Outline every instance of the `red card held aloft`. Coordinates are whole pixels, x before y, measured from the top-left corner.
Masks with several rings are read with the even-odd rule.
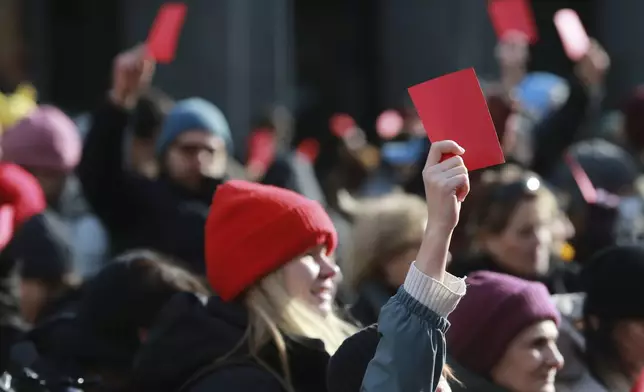
[[[463,157],[466,166],[470,171],[504,163],[504,158],[485,98],[473,67],[456,72],[410,87],[408,91],[429,137],[430,141],[453,140],[466,150]]]
[[[254,166],[261,171],[265,171],[274,161],[276,153],[276,143],[275,134],[273,130],[266,128],[260,128],[253,131],[249,137],[248,152],[248,159],[247,164],[250,166]]]
[[[578,61],[586,55],[590,48],[591,44],[590,40],[582,23],[577,13],[571,9],[563,9],[556,12],[554,18],[554,22],[566,53],[569,58],[574,61]]]
[[[302,157],[307,161],[312,164],[316,161],[320,151],[320,146],[318,141],[311,138],[307,138],[302,141],[296,148],[296,154]]]
[[[158,63],[171,63],[174,59],[180,33],[187,11],[187,5],[180,3],[165,3],[160,9],[153,24],[146,42],[149,53]]]
[[[354,119],[350,115],[342,113],[338,113],[333,115],[330,119],[329,124],[331,130],[334,135],[339,138],[345,138],[349,136],[355,130],[356,124]]]
[[[529,0],[490,0],[488,4],[488,11],[493,26],[497,36],[501,40],[514,33],[522,33],[531,44],[537,43],[539,37],[533,11]]]

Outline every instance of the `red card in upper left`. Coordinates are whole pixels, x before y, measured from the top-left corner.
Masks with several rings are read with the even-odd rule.
[[[518,32],[524,34],[531,45],[538,41],[538,32],[532,8],[529,0],[490,0],[488,4],[488,10],[492,24],[499,39],[503,39],[513,32]]]
[[[171,63],[174,59],[180,33],[187,11],[187,6],[182,3],[165,3],[160,9],[150,31],[147,41],[147,47],[152,57],[159,63]]]
[[[488,109],[487,104],[473,67],[456,72],[410,87],[408,90],[418,114],[431,141],[453,140],[467,151],[462,156],[466,167],[471,171],[503,163],[504,157],[498,139],[497,134]]]

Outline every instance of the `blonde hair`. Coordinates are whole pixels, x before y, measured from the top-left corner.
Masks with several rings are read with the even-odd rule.
[[[345,280],[350,288],[355,290],[366,280],[377,278],[382,272],[382,266],[399,252],[411,247],[419,247],[422,240],[427,222],[427,207],[425,201],[418,196],[402,193],[393,193],[385,196],[363,201],[356,213],[354,222],[352,248],[349,252],[343,266]]]
[[[288,364],[287,350],[284,335],[317,339],[322,341],[328,354],[332,355],[346,338],[357,332],[357,328],[344,321],[332,312],[325,316],[319,314],[306,304],[290,296],[285,289],[282,270],[280,269],[265,277],[247,292],[245,299],[245,303],[250,315],[249,327],[246,334],[251,354],[262,364],[259,351],[272,341],[277,348],[286,384],[292,387],[292,380]]]

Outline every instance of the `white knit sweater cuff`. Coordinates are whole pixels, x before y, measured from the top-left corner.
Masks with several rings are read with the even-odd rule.
[[[415,299],[442,317],[447,317],[456,307],[460,300],[466,294],[466,287],[465,280],[447,273],[442,283],[422,273],[416,266],[414,261],[411,266],[404,283],[404,289]]]

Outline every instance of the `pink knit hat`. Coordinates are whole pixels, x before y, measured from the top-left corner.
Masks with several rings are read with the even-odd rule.
[[[451,324],[447,334],[448,350],[457,363],[480,376],[487,377],[493,368],[502,357],[513,339],[526,328],[539,321],[552,320],[558,325],[561,318],[544,284],[529,281],[508,275],[487,271],[477,271],[466,278],[467,293],[461,301],[455,311],[448,318]]]
[[[12,127],[7,130],[2,137],[3,160],[13,162],[21,166],[46,169],[68,173],[74,170],[80,160],[82,148],[80,134],[74,122],[61,111],[53,106],[44,105],[39,107]]]

